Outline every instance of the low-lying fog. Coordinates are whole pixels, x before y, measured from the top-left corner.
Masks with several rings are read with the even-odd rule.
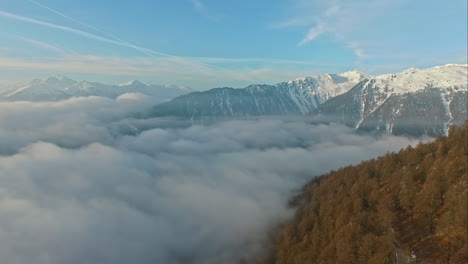
[[[94,97],[74,99],[56,103],[0,102],[0,255],[3,263],[69,264],[94,263],[126,263],[203,264],[236,263],[240,260],[259,254],[264,247],[270,229],[291,215],[286,205],[289,198],[308,180],[330,170],[399,149],[416,141],[405,138],[390,136],[378,138],[354,134],[352,129],[339,125],[311,125],[304,119],[284,119],[276,118],[246,121],[228,121],[204,125],[196,125],[168,119],[137,120],[127,117],[144,110],[151,104],[145,97],[127,95],[115,100]],[[135,133],[144,128],[143,133]]]

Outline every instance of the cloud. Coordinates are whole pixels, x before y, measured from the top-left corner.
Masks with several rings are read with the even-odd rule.
[[[65,49],[52,44],[37,40],[29,38],[22,37],[18,37],[23,41],[45,50],[47,50],[60,55],[67,55],[76,54],[76,53],[65,50]]]
[[[329,8],[325,10],[324,15],[325,17],[329,17],[339,13],[342,8],[342,6],[336,3],[335,3],[333,4],[329,7]]]
[[[121,46],[132,48],[152,57],[156,56],[171,57],[177,58],[180,60],[184,59],[189,60],[191,58],[182,57],[169,54],[138,46],[130,43],[115,36],[96,27],[78,20],[50,7],[33,0],[27,0],[30,2],[43,8],[48,10],[53,13],[76,23],[100,34],[110,38],[104,38],[97,35],[92,34],[88,32],[66,27],[56,25],[40,21],[33,19],[27,18],[4,12],[4,16],[14,19],[30,23],[42,25],[59,29],[93,39],[110,43]],[[192,2],[196,10],[208,17],[212,19],[215,17],[209,15],[206,8],[202,2],[197,0],[193,0]],[[211,67],[217,67],[210,65],[204,64],[204,66]]]
[[[359,48],[355,48],[354,51],[354,55],[355,53],[356,57],[361,58],[359,59],[365,58],[367,57],[363,49]]]
[[[301,118],[274,118],[259,120],[238,120],[209,124],[191,124],[179,120],[163,119],[138,120],[132,117],[135,112],[143,111],[150,105],[137,96],[128,96],[131,100],[113,100],[95,97],[75,99],[51,103],[34,103],[28,102],[0,103],[0,238],[2,262],[11,263],[140,263],[191,264],[237,263],[241,260],[257,256],[265,247],[268,231],[292,215],[286,206],[287,201],[304,182],[329,170],[360,161],[415,142],[407,139],[390,136],[379,138],[354,134],[353,130],[339,125],[313,125]]]
[[[195,11],[206,18],[212,21],[218,22],[220,20],[220,16],[218,15],[216,15],[209,11],[205,4],[200,0],[190,0],[191,3]]]
[[[352,42],[348,43],[348,47],[352,49],[355,55],[358,59],[359,60],[361,60],[369,57],[366,53],[362,47],[362,44],[356,41],[350,41]]]
[[[152,56],[173,56],[171,55],[141,47],[119,40],[114,40],[81,30],[70,27],[64,26],[43,21],[32,18],[27,17],[14,14],[0,10],[0,16],[11,19],[23,22],[42,26],[63,31],[83,37],[90,39],[99,41],[115,45],[134,49],[139,51],[147,55]]]
[[[28,23],[47,27],[63,31],[78,35],[84,37],[104,42],[106,42],[117,45],[122,45],[122,43],[104,38],[87,32],[69,27],[59,25],[42,21],[40,20],[35,19],[17,15],[8,12],[2,11],[0,9],[0,16],[11,19]]]
[[[285,60],[270,58],[213,58],[181,57],[156,51],[129,43],[92,25],[85,23],[57,10],[33,0],[28,1],[74,23],[89,29],[89,32],[71,27],[55,24],[32,18],[10,13],[0,10],[0,16],[15,20],[59,30],[86,38],[136,50],[148,56],[150,58],[113,58],[74,53],[46,41],[31,39],[27,37],[22,37],[23,40],[40,48],[55,52],[61,56],[49,58],[14,58],[6,56],[0,57],[0,67],[9,69],[34,71],[35,70],[49,72],[49,74],[56,72],[90,74],[124,75],[133,78],[140,76],[150,76],[158,78],[158,82],[176,83],[180,84],[182,82],[198,89],[205,89],[213,87],[230,85],[237,87],[259,82],[272,84],[301,76],[308,76],[319,73],[314,69],[325,66],[303,61]],[[208,16],[217,17],[210,14],[203,2],[193,0],[192,4],[198,11]],[[239,63],[249,64],[242,68],[237,67]],[[312,69],[304,69],[303,65],[310,65]],[[203,84],[200,81],[199,76],[205,76]],[[285,71],[286,65],[290,67]]]
[[[321,35],[329,31],[328,27],[327,25],[323,23],[320,23],[315,26],[309,29],[308,33],[306,35],[303,40],[298,43],[299,46],[301,46],[305,44],[314,40]]]
[[[303,46],[315,40],[322,35],[327,34],[333,37],[345,46],[350,48],[358,60],[361,60],[368,57],[368,52],[362,46],[358,48],[352,47],[354,42],[366,43],[368,47],[371,43],[379,42],[373,38],[371,32],[372,25],[388,11],[396,6],[400,5],[402,1],[376,0],[369,1],[361,0],[352,2],[339,0],[331,1],[309,1],[297,0],[293,6],[290,17],[283,21],[275,24],[281,26],[281,28],[292,27],[302,27],[307,28],[305,35],[297,46]],[[381,46],[381,42],[377,45]]]
[[[327,33],[331,31],[330,26],[326,19],[335,15],[338,15],[342,8],[341,6],[335,3],[323,12],[323,18],[320,18],[316,24],[312,27],[311,27],[302,41],[300,41],[298,45],[301,46],[314,40],[323,34]]]
[[[66,26],[51,23],[24,16],[14,14],[0,10],[0,16],[6,18],[23,22],[55,29],[77,35],[86,38],[111,44],[118,46],[130,48],[138,51],[150,57],[158,59],[167,59],[163,62],[173,61],[178,65],[183,64],[203,69],[208,68],[215,69],[219,71],[230,72],[230,70],[219,66],[206,64],[206,63],[198,61],[188,57],[182,57],[161,52],[135,45],[125,41],[111,34],[107,33],[87,24],[81,22],[51,8],[33,1],[29,1],[39,5],[54,13],[92,29],[105,36],[97,35],[89,32]],[[38,63],[29,63],[29,66],[39,66]],[[43,42],[43,44],[48,44]],[[103,37],[108,36],[110,37]]]
[[[75,32],[77,30],[73,29],[72,31],[65,30],[65,31],[73,33],[86,37],[102,41],[111,43],[117,45],[126,47],[134,49],[143,53],[149,56],[175,56],[135,45],[123,40],[119,38],[114,35],[97,28],[97,27],[88,24],[78,20],[54,9],[50,7],[33,0],[27,0],[30,2],[43,8],[48,10],[53,13],[69,20],[75,23],[85,27],[93,31],[105,36],[109,37],[109,39],[98,36],[85,31]],[[14,15],[14,17],[9,17],[11,18],[26,22],[37,24],[37,20],[33,19],[31,22],[29,18],[25,20],[21,16]],[[51,23],[46,23],[45,27],[46,26],[50,27]],[[45,25],[42,23],[39,23],[41,25]],[[86,33],[83,35],[82,32]]]
[[[97,32],[102,33],[110,35],[97,28],[88,24],[84,23],[69,16],[50,7],[33,0],[27,0],[30,2],[41,7],[50,11],[60,16],[76,23],[80,25],[84,26]]]

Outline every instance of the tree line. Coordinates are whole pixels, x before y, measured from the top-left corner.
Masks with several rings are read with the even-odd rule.
[[[467,215],[468,211],[468,123],[461,127],[452,127],[448,137],[439,137],[432,142],[404,149],[397,153],[389,153],[381,157],[367,161],[355,166],[349,166],[314,179],[304,187],[300,196],[293,200],[293,205],[298,208],[293,220],[281,228],[274,239],[274,246],[269,255],[261,262],[280,264],[327,263],[354,264],[369,263],[383,264],[399,263],[433,263],[460,264],[468,263],[467,233],[468,225]]]

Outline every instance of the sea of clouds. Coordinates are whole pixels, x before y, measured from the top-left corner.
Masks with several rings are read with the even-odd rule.
[[[143,96],[126,95],[114,100],[96,97],[70,99],[65,101],[45,103],[17,102],[0,102],[0,255],[2,263],[17,264],[35,263],[40,264],[122,263],[204,264],[237,263],[241,260],[260,256],[268,243],[268,235],[273,228],[293,214],[287,207],[287,201],[305,182],[327,171],[386,153],[417,142],[406,138],[390,136],[376,137],[355,134],[352,129],[339,125],[313,125],[304,118],[272,118],[260,120],[238,120],[204,124],[196,124],[173,119],[150,119],[142,120],[131,117],[151,107],[151,101]]]

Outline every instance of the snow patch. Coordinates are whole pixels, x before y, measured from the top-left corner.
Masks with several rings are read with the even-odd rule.
[[[126,86],[139,85],[143,85],[148,86],[148,84],[146,83],[141,82],[137,80],[131,80],[131,81],[119,84],[117,86],[121,87]]]
[[[126,93],[121,95],[116,98],[116,101],[133,101],[148,100],[150,97],[141,93]]]
[[[375,86],[382,89],[389,88],[393,88],[393,93],[401,94],[411,92],[416,92],[424,89],[430,87],[445,89],[458,87],[458,88],[466,90],[468,89],[468,69],[466,65],[462,65],[450,64],[451,65],[439,66],[427,69],[420,69],[412,68],[398,73],[386,74],[375,77]]]

